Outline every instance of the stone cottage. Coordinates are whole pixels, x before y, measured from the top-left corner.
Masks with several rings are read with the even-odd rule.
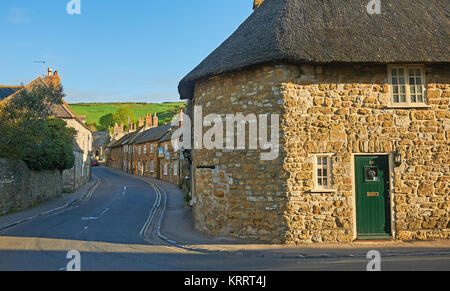
[[[353,0],[265,0],[252,14],[231,36],[180,82],[179,91],[182,99],[189,99],[193,106],[202,106],[203,117],[209,114],[279,114],[279,157],[271,161],[260,160],[260,150],[193,149],[193,210],[197,229],[210,234],[279,243],[340,242],[368,239],[424,240],[449,238],[450,230],[450,85],[450,34],[445,0],[416,0],[412,6],[400,1],[390,1],[382,6],[381,14],[374,13],[366,6],[369,1]]]
[[[78,117],[63,98],[61,105],[54,105],[52,109],[54,117],[62,119],[67,123],[67,126],[75,129],[77,133],[74,139],[74,150],[75,164],[73,168],[68,170],[63,171],[63,189],[70,191],[75,191],[91,179],[91,155],[93,139],[93,134],[87,126]],[[3,98],[0,98],[0,102],[7,102],[8,99],[14,98],[15,94],[24,88],[32,88],[37,85],[46,85],[50,84],[55,85],[59,85],[61,81],[57,71],[53,72],[53,68],[48,68],[48,74],[44,78],[39,77],[30,83],[24,86],[3,87]]]

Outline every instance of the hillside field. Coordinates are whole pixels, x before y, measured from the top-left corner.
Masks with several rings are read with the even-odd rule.
[[[69,104],[70,106],[77,115],[85,115],[89,125],[94,124],[98,124],[101,117],[108,114],[116,112],[119,108],[124,107],[130,108],[133,112],[133,116],[132,118],[133,122],[137,122],[139,117],[145,117],[147,113],[157,113],[158,119],[168,121],[173,117],[174,112],[177,112],[185,106],[186,102],[168,102],[166,103],[83,103]]]

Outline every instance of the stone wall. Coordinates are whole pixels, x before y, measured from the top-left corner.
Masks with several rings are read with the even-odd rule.
[[[393,168],[391,187],[391,208],[393,215],[393,235],[397,240],[449,238],[450,202],[449,191],[450,171],[450,107],[449,66],[426,66],[425,73],[427,92],[427,107],[407,108],[393,108],[390,104],[390,92],[386,65],[373,66],[304,66],[298,70],[301,78],[294,83],[284,83],[281,90],[284,98],[283,130],[285,138],[284,143],[286,155],[283,176],[287,182],[287,195],[289,199],[286,215],[289,222],[287,242],[317,242],[352,241],[356,236],[354,209],[353,161],[355,154],[393,154],[397,149],[403,157],[402,165]],[[313,154],[333,153],[333,188],[336,192],[313,193]]]
[[[62,176],[60,171],[44,171],[38,172],[29,170],[25,163],[21,161],[15,161],[3,159],[0,159],[0,215],[4,215],[13,210],[18,210],[27,208],[53,197],[61,195],[62,191]]]
[[[337,65],[319,66],[305,65],[300,66],[268,66],[241,72],[219,76],[198,82],[195,89],[194,104],[202,106],[204,116],[212,113],[221,115],[238,113],[248,114],[277,113],[281,115],[280,155],[276,161],[261,161],[258,150],[216,150],[196,149],[193,154],[194,178],[194,215],[197,229],[212,234],[279,243],[328,242],[349,242],[356,238],[354,199],[353,162],[355,154],[387,154],[391,159],[397,149],[403,158],[400,167],[392,167],[391,188],[393,232],[394,238],[401,240],[449,238],[450,200],[449,194],[450,170],[450,111],[449,66],[425,65],[427,96],[427,106],[419,108],[393,108],[389,106],[390,95],[386,65]],[[332,154],[333,164],[332,175],[333,191],[314,192],[314,154]]]
[[[261,150],[214,150],[200,149],[193,151],[194,191],[194,214],[197,229],[215,235],[239,237],[244,239],[277,242],[283,242],[287,226],[284,214],[286,202],[285,189],[285,183],[280,176],[282,169],[282,158],[274,161],[262,161],[260,156]],[[226,114],[233,114],[240,112],[244,114],[262,114],[281,113],[279,86],[280,82],[296,79],[282,66],[275,67],[265,67],[246,72],[241,72],[213,78],[197,83],[195,90],[194,105],[203,107],[203,116],[210,114],[219,114],[224,118]],[[203,132],[209,130],[205,128]]]

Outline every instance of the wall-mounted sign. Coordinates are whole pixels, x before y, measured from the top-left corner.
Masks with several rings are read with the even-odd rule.
[[[160,158],[164,158],[165,154],[164,156],[164,148],[158,148],[158,157]]]

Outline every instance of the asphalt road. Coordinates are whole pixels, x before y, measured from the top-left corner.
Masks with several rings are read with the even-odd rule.
[[[146,183],[136,178],[118,175],[108,169],[100,167],[92,171],[102,182],[89,200],[60,212],[47,216],[43,216],[0,232],[0,270],[45,270],[52,271],[65,270],[72,257],[67,258],[68,251],[75,250],[80,253],[80,267],[82,271],[101,270],[141,270],[210,271],[255,271],[332,270],[343,271],[347,270],[362,271],[366,270],[369,260],[365,258],[325,258],[307,259],[251,257],[221,254],[207,254],[190,251],[164,245],[154,244],[144,240],[140,234],[149,216],[150,210],[154,204],[157,196],[155,190]],[[381,258],[381,270],[450,270],[450,255],[424,255],[417,256],[400,256]]]

